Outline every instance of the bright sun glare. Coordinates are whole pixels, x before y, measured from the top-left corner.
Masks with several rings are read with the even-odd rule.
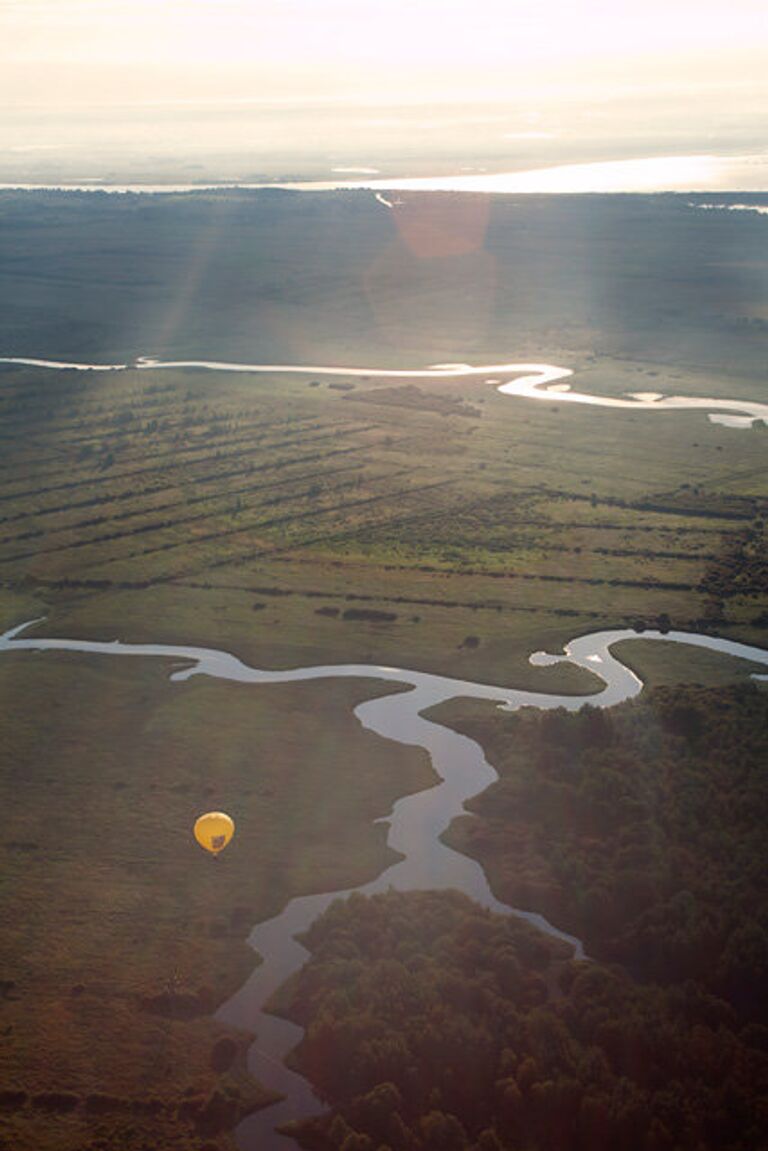
[[[378,168],[396,156],[401,173],[416,176],[432,170],[430,157],[453,157],[457,174],[473,155],[490,158],[489,172],[512,171],[518,183],[506,190],[530,190],[522,173],[533,173],[536,190],[565,190],[554,168],[568,167],[569,190],[620,190],[628,177],[637,190],[718,183],[708,157],[729,153],[747,156],[763,150],[768,83],[761,59],[767,27],[762,2],[738,0],[727,8],[713,0],[628,0],[619,4],[598,0],[233,0],[4,0],[0,5],[0,96],[6,112],[0,124],[0,164],[11,177],[34,171],[44,180],[63,170],[69,180],[132,167],[131,156],[202,161],[221,179],[243,172],[297,172],[315,180],[344,169]],[[604,161],[626,165],[597,171]]]
[[[210,96],[205,70],[233,69],[231,76],[221,78],[226,91],[263,99],[293,89],[297,95],[323,98],[364,93],[372,97],[381,83],[397,84],[402,102],[415,98],[470,99],[474,92],[520,93],[521,82],[535,80],[557,85],[562,76],[542,76],[540,70],[556,63],[570,74],[586,67],[617,80],[629,66],[636,74],[622,77],[632,83],[675,79],[683,84],[747,79],[743,64],[754,55],[766,30],[763,4],[742,0],[724,12],[722,4],[681,0],[673,5],[657,0],[616,4],[598,0],[516,0],[387,0],[323,0],[6,0],[0,15],[0,58],[9,96],[26,68],[25,92],[41,102],[51,98],[62,69],[72,68],[65,94],[72,99],[94,98],[93,76],[103,80],[108,65],[152,81],[148,95],[164,88],[156,69],[171,68],[190,99]],[[140,98],[143,92],[130,88],[121,92],[124,100]],[[118,84],[106,88],[103,97],[117,99]]]

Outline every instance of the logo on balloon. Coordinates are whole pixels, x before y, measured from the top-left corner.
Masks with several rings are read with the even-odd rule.
[[[194,825],[194,834],[198,843],[215,857],[219,852],[225,848],[232,838],[235,828],[234,822],[230,816],[222,812],[210,812],[199,816]]]

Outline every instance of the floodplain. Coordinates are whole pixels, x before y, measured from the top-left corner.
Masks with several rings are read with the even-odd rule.
[[[165,369],[85,373],[6,365],[0,369],[0,619],[5,628],[39,616],[38,635],[209,645],[270,669],[359,661],[418,669],[488,683],[581,695],[600,683],[574,666],[531,667],[530,652],[557,649],[578,633],[620,626],[701,630],[763,646],[768,628],[765,457],[768,428],[733,429],[710,423],[704,413],[613,411],[503,396],[485,379],[391,380]],[[156,1146],[232,1148],[236,1118],[267,1099],[244,1073],[247,1039],[212,1023],[212,1010],[243,981],[255,959],[244,943],[250,929],[297,893],[342,888],[375,876],[391,859],[380,824],[395,799],[434,782],[427,756],[362,732],[351,711],[378,688],[341,681],[252,689],[214,682],[172,683],[158,664],[19,652],[3,655],[3,803],[16,813],[4,850],[1,1026],[5,1037],[0,1132],[17,1151],[80,1151],[117,1140],[124,1151]],[[748,213],[698,213],[675,197],[496,198],[415,196],[400,220],[366,193],[300,198],[282,193],[149,198],[3,194],[1,353],[108,363],[145,356],[417,368],[436,362],[495,363],[539,358],[574,369],[573,386],[610,395],[649,390],[765,401],[765,221]],[[727,685],[752,669],[637,641],[626,657],[651,685]],[[460,824],[451,841],[489,861],[490,880],[505,890],[504,816],[485,795],[475,844]],[[188,828],[203,807],[235,811],[237,839],[216,865],[199,855]],[[493,719],[457,708],[442,719],[473,731],[515,786],[522,770]],[[708,699],[756,714],[755,697],[693,694],[693,706],[704,713]],[[546,773],[526,782],[529,803],[554,801]],[[653,778],[661,826],[673,794]],[[589,842],[564,845],[587,870]],[[696,756],[670,734],[670,759]],[[569,904],[546,876],[553,909]],[[675,899],[674,877],[664,876],[664,898]]]

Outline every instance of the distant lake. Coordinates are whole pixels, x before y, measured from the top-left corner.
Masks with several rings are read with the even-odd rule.
[[[264,189],[269,188],[315,191],[350,189],[473,192],[507,194],[645,193],[666,192],[768,192],[768,154],[737,155],[733,156],[697,154],[693,155],[653,157],[551,166],[514,172],[461,174],[431,177],[403,177],[379,175],[374,179],[366,178],[376,170],[363,168],[333,169],[331,174],[357,171],[362,179],[335,179],[308,181],[257,183],[224,180],[217,182],[158,184],[110,184],[92,177],[81,183],[27,184],[18,182],[0,184],[0,189],[64,189],[87,191],[170,193],[222,188]]]
[[[768,155],[734,156],[691,155],[642,158],[594,163],[571,164],[510,173],[480,174],[387,181],[380,179],[363,185],[382,189],[388,187],[400,190],[444,190],[493,193],[631,193],[677,191],[768,191]]]

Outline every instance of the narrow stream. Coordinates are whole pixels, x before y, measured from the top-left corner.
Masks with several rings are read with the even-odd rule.
[[[722,399],[713,397],[666,396],[655,392],[633,392],[621,397],[600,396],[571,390],[571,385],[559,382],[573,375],[570,369],[539,363],[511,363],[477,366],[460,363],[436,364],[417,369],[387,369],[368,367],[262,364],[191,360],[161,361],[148,357],[139,357],[133,363],[101,364],[57,361],[20,357],[0,357],[0,364],[45,368],[54,370],[107,371],[174,369],[191,369],[241,373],[296,374],[378,379],[456,379],[486,377],[486,383],[495,385],[501,394],[532,399],[585,404],[599,407],[647,412],[694,410],[705,412],[711,422],[734,428],[750,428],[758,420],[768,425],[768,405],[755,401]],[[516,380],[504,382],[496,377],[520,375]]]
[[[423,710],[458,696],[494,701],[507,711],[522,707],[578,709],[585,703],[606,708],[639,694],[643,683],[609,651],[613,643],[638,637],[633,630],[610,630],[582,636],[569,643],[561,656],[535,652],[530,661],[538,667],[564,661],[596,674],[605,685],[596,695],[572,696],[527,692],[390,667],[371,665],[330,665],[283,671],[253,669],[229,653],[212,649],[171,645],[36,638],[28,630],[39,621],[29,621],[0,635],[0,652],[59,650],[106,656],[159,657],[192,665],[172,672],[170,679],[183,682],[197,674],[254,684],[346,677],[382,680],[409,686],[413,689],[364,702],[354,712],[365,728],[395,742],[425,748],[441,781],[430,789],[399,799],[384,820],[389,826],[387,844],[404,857],[373,881],[354,889],[363,894],[392,890],[455,888],[496,912],[517,916],[572,946],[575,959],[586,959],[581,941],[562,932],[537,913],[508,907],[493,896],[480,865],[440,843],[440,835],[463,810],[466,799],[486,789],[498,776],[474,741],[422,716]],[[245,1119],[237,1130],[238,1144],[245,1151],[288,1151],[296,1142],[275,1132],[276,1125],[320,1113],[324,1109],[305,1080],[287,1069],[281,1060],[300,1040],[302,1028],[264,1012],[264,1006],[275,989],[306,962],[308,952],[295,940],[333,900],[350,895],[352,889],[294,898],[279,915],[255,927],[248,941],[263,959],[241,990],[218,1010],[217,1019],[256,1034],[249,1055],[249,1069],[261,1083],[285,1095],[285,1100]],[[767,673],[755,678],[768,681],[768,650],[714,637],[682,632],[645,632],[641,638],[702,647],[763,665]]]

